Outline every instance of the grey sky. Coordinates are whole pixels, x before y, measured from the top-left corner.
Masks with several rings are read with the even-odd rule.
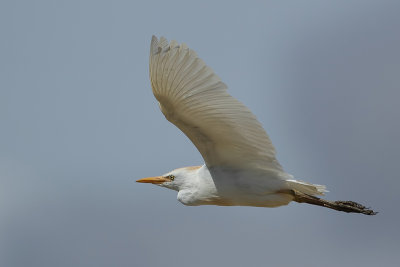
[[[400,26],[400,1],[181,1],[0,1],[0,265],[9,267],[80,266],[378,266],[397,266],[400,260],[399,202],[400,118]],[[276,209],[241,207],[186,207],[177,202],[175,192],[153,186],[134,183],[135,179],[164,173],[177,167],[202,164],[200,154],[185,136],[163,117],[152,94],[148,77],[148,56],[150,39],[153,34],[186,43],[216,72],[229,87],[230,93],[246,104],[257,116],[268,132],[278,152],[278,158],[287,172],[310,182],[327,185],[329,192],[326,197],[333,200],[354,200],[371,206],[381,213],[374,217],[349,214],[295,203]]]

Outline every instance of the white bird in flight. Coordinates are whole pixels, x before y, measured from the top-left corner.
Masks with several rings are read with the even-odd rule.
[[[246,106],[228,94],[227,87],[213,71],[198,57],[196,53],[184,44],[179,44],[175,41],[168,42],[163,36],[159,40],[153,35],[150,50],[150,79],[153,92],[165,117],[176,126],[192,141],[203,157],[205,164],[201,166],[179,168],[160,176],[144,178],[136,181],[142,183],[150,183],[178,191],[177,199],[185,205],[193,206],[202,205],[276,207],[288,204],[292,201],[322,206],[341,211],[375,215],[375,212],[353,201],[330,201],[322,199],[316,196],[324,195],[325,186],[295,180],[293,176],[285,172],[275,157],[275,150],[266,132],[256,118]]]

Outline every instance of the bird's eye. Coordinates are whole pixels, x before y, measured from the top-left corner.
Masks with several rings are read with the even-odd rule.
[[[175,176],[173,175],[169,175],[168,177],[172,182],[175,178]]]

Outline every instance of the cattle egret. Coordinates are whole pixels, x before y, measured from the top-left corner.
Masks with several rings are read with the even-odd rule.
[[[285,172],[275,157],[275,150],[267,134],[251,111],[240,102],[228,94],[227,87],[213,71],[185,44],[179,44],[175,41],[168,42],[163,36],[159,40],[153,35],[150,51],[150,77],[152,89],[162,112],[168,120],[176,126],[191,140],[203,157],[205,164],[201,166],[179,168],[160,176],[140,179],[136,182],[150,183],[178,191],[177,199],[185,205],[193,206],[202,205],[276,207],[288,204],[292,201],[317,205],[341,211],[373,215],[377,213],[353,201],[330,201],[322,199],[316,196],[324,195],[325,186],[295,180],[293,176]]]

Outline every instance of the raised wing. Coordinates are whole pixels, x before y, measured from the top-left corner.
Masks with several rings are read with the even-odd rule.
[[[175,41],[168,42],[163,36],[158,40],[154,35],[151,42],[150,59],[150,79],[154,95],[159,102],[160,108],[166,118],[184,132],[197,148],[203,157],[208,167],[219,166],[226,166],[240,168],[246,167],[251,168],[283,171],[281,166],[275,158],[275,150],[265,131],[250,110],[237,100],[227,93],[227,87],[213,71],[195,53],[184,44],[180,45]]]

